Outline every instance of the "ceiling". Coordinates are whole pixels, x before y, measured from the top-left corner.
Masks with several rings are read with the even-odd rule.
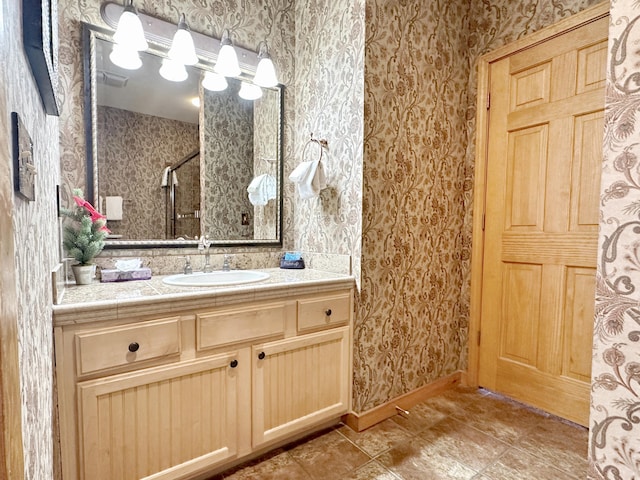
[[[97,38],[96,42],[97,104],[159,117],[168,118],[198,125],[199,117],[199,109],[191,103],[191,99],[198,97],[200,79],[204,72],[197,68],[187,66],[188,79],[182,82],[170,82],[159,75],[162,58],[147,52],[140,52],[143,66],[136,70],[128,70],[118,67],[110,61],[109,56],[113,44]],[[155,88],[148,88],[151,84]]]

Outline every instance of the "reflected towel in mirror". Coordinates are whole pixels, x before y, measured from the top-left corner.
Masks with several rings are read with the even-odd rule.
[[[162,177],[161,187],[168,187],[169,185],[169,177],[171,176],[172,185],[176,186],[178,185],[178,181],[177,177],[176,172],[171,170],[171,167],[166,167],[163,172]]]
[[[276,199],[276,180],[271,174],[262,174],[253,179],[247,188],[249,200],[253,206],[266,205],[270,199]]]
[[[298,191],[302,199],[308,199],[319,195],[320,191],[326,187],[326,178],[323,166],[319,160],[313,161],[306,161],[299,164],[290,175],[288,179],[297,184]]]
[[[106,196],[105,199],[105,211],[107,220],[113,221],[118,220],[118,221],[123,219],[123,198],[120,196]]]

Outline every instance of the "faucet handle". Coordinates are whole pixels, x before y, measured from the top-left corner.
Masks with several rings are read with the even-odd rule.
[[[222,269],[223,271],[227,271],[230,270],[230,261],[233,256],[232,254],[224,254],[223,264]]]

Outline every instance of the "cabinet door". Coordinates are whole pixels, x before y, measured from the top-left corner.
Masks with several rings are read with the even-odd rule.
[[[78,384],[81,478],[89,480],[177,479],[235,456],[237,448],[236,426],[237,372],[236,352],[187,362],[167,367],[159,367]]]
[[[253,431],[252,438],[254,448],[303,430],[308,427],[339,416],[349,411],[350,385],[349,326],[326,331],[258,345],[252,348],[253,399],[252,408]]]

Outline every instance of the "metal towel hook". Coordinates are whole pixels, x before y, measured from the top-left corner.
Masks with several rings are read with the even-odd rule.
[[[310,138],[305,145],[303,149],[302,155],[302,159],[304,160],[306,152],[309,146],[314,143],[320,146],[320,153],[318,161],[321,161],[323,157],[323,153],[325,149],[328,149],[328,143],[326,139],[318,139],[314,138],[313,133],[311,133]]]

